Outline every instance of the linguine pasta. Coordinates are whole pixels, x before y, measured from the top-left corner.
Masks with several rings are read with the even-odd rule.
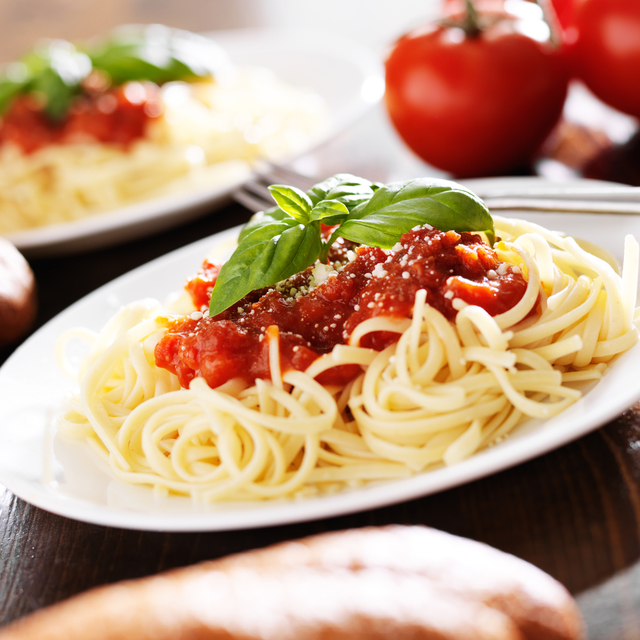
[[[64,367],[64,343],[75,336],[92,342],[78,374],[79,391],[67,407],[57,426],[62,433],[86,439],[107,463],[115,477],[130,483],[149,485],[161,493],[188,495],[199,501],[268,499],[333,492],[368,482],[406,477],[442,465],[454,464],[501,440],[528,418],[548,419],[580,399],[584,383],[597,382],[615,357],[633,346],[638,340],[636,299],[638,272],[638,243],[629,235],[625,242],[625,257],[621,275],[605,260],[584,250],[576,240],[523,221],[495,217],[496,232],[502,239],[494,248],[501,260],[522,270],[528,284],[524,296],[513,308],[493,317],[480,307],[459,302],[454,322],[426,303],[424,289],[417,293],[411,318],[402,319],[380,316],[363,321],[352,333],[349,342],[316,359],[306,371],[280,371],[277,326],[267,328],[271,377],[249,386],[236,378],[213,390],[202,378],[195,378],[188,389],[181,389],[176,376],[154,365],[154,348],[167,329],[162,320],[173,312],[148,299],[122,309],[98,335],[70,331],[59,344],[59,358]],[[314,379],[324,371],[341,364],[359,364],[363,373],[344,386],[323,386]],[[399,340],[380,352],[359,346],[364,335],[377,331],[395,332]]]

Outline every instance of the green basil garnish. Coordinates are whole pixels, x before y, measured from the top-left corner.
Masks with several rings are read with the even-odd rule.
[[[340,236],[358,243],[384,248],[390,248],[398,241],[398,233],[402,235],[414,227],[429,224],[443,231],[468,231],[485,232],[490,243],[494,241],[493,222],[486,206],[474,193],[455,183],[446,180],[426,179],[417,179],[402,183],[393,183],[377,191],[370,200],[356,208],[338,230]]]
[[[36,95],[43,101],[45,113],[53,120],[60,120],[65,116],[74,98],[82,92],[82,83],[94,69],[104,73],[113,87],[129,81],[149,81],[160,85],[172,81],[188,81],[200,78],[213,77],[227,64],[226,55],[218,45],[203,36],[158,25],[151,25],[146,27],[130,27],[117,30],[109,39],[78,48],[66,41],[55,40],[41,44],[19,62],[8,66],[0,76],[0,114],[4,112],[17,95],[31,93]]]
[[[269,191],[281,210],[299,222],[305,224],[309,222],[309,214],[313,208],[313,204],[307,194],[297,188],[280,185],[273,185],[269,187]]]
[[[17,95],[25,93],[33,93],[44,102],[44,111],[52,120],[59,120],[65,115],[72,101],[81,92],[81,83],[91,71],[91,62],[87,55],[79,51],[68,42],[60,41],[52,41],[45,46],[39,47],[24,58],[21,62],[10,65],[0,79],[0,113],[5,110]]]
[[[305,225],[292,221],[273,222],[256,229],[241,241],[231,259],[223,265],[218,276],[217,282],[223,282],[223,286],[215,285],[210,308],[210,315],[216,315],[228,308],[254,290],[270,286],[305,269],[316,260],[321,248],[321,241],[319,223]]]
[[[24,88],[24,82],[17,82],[6,77],[0,77],[0,115],[5,111],[16,96],[23,92]]]
[[[189,80],[216,75],[227,56],[216,43],[203,36],[185,31],[172,29],[162,25],[150,25],[142,29],[134,26],[119,29],[105,41],[87,48],[87,52],[95,69],[106,72],[115,86],[130,81],[150,81],[160,85],[170,81]]]
[[[209,314],[215,316],[236,303],[253,290],[271,286],[309,267],[318,259],[326,261],[331,244],[339,237],[366,245],[389,249],[399,241],[402,235],[417,226],[428,224],[441,230],[484,232],[491,244],[495,238],[493,221],[485,204],[469,190],[454,182],[434,179],[417,179],[382,186],[348,174],[338,174],[316,185],[305,193],[293,187],[274,185],[270,190],[278,206],[256,215],[240,234],[238,247],[221,269],[212,293]],[[321,223],[336,227],[328,241],[323,241],[321,234]]]

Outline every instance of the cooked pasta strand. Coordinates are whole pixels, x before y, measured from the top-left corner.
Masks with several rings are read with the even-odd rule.
[[[80,391],[70,402],[58,425],[62,432],[86,439],[109,464],[115,477],[131,483],[151,485],[160,496],[168,492],[192,496],[196,501],[269,499],[329,492],[367,482],[399,478],[437,466],[457,463],[504,438],[524,420],[554,416],[581,397],[580,385],[600,379],[612,358],[631,348],[638,340],[636,300],[639,247],[633,239],[626,239],[623,273],[620,277],[608,262],[585,251],[575,241],[527,222],[496,218],[500,256],[525,271],[528,282],[524,297],[508,311],[493,317],[478,306],[462,305],[453,323],[428,303],[425,290],[417,291],[410,319],[376,316],[355,327],[349,342],[316,359],[305,372],[281,369],[278,327],[266,329],[271,377],[249,386],[238,377],[213,390],[202,378],[195,378],[188,389],[181,389],[175,376],[155,366],[152,352],[166,329],[157,320],[168,313],[153,301],[142,301],[120,311],[98,335],[75,331],[62,338],[57,354],[63,368],[72,373],[63,353],[71,338],[88,342],[88,353],[79,369]],[[323,386],[315,378],[340,365],[356,365],[363,372],[345,385]],[[371,331],[398,335],[397,341],[379,352],[359,345]]]

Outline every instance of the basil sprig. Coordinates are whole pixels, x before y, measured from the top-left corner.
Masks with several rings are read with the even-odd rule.
[[[129,81],[146,80],[160,85],[172,81],[183,81],[217,75],[222,65],[226,63],[226,53],[212,40],[201,35],[156,24],[142,28],[132,25],[118,29],[105,41],[86,48],[93,67],[107,73],[115,86]]]
[[[55,40],[35,49],[20,62],[9,65],[0,79],[0,114],[4,111],[18,94],[33,93],[45,102],[44,109],[48,116],[55,120],[62,118],[66,113],[74,97],[80,93],[82,80],[88,76],[92,68],[90,58],[68,42]]]
[[[14,98],[21,94],[33,93],[43,101],[45,113],[53,120],[60,120],[65,116],[74,98],[82,92],[82,83],[94,69],[104,73],[113,87],[129,81],[150,81],[160,85],[170,81],[187,81],[199,78],[214,77],[228,64],[224,51],[215,43],[203,36],[158,25],[150,25],[145,27],[131,26],[117,30],[108,39],[77,48],[71,43],[60,40],[44,41],[19,62],[8,65],[0,76],[0,114],[6,110]]]
[[[450,230],[484,232],[491,244],[495,237],[493,221],[486,206],[475,194],[458,184],[444,180],[425,178],[381,185],[347,174],[338,174],[314,186],[306,193],[294,187],[279,185],[269,187],[277,206],[255,216],[240,234],[238,246],[228,261],[222,266],[212,293],[209,314],[215,316],[236,303],[253,290],[271,286],[305,269],[317,260],[326,261],[330,247],[338,237],[375,247],[390,249],[399,241],[402,235],[417,226],[431,225],[442,231]],[[336,227],[327,241],[322,240],[321,223]]]

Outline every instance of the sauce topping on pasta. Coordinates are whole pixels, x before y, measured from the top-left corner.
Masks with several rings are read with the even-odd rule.
[[[442,232],[427,226],[406,233],[392,250],[338,243],[327,266],[319,263],[269,289],[254,291],[230,308],[214,317],[194,315],[169,322],[168,332],[155,349],[156,364],[178,375],[181,384],[186,387],[195,376],[202,377],[214,388],[237,376],[251,384],[256,378],[270,378],[269,342],[276,337],[279,341],[280,365],[283,371],[291,369],[304,370],[320,355],[330,352],[336,344],[345,344],[356,327],[365,320],[378,316],[410,318],[417,290],[427,290],[427,302],[451,320],[456,316],[456,300],[483,307],[490,315],[497,315],[513,307],[523,296],[527,283],[518,268],[499,261],[494,251],[474,233]],[[218,272],[217,267],[205,262],[202,272],[187,285],[197,309],[206,306]],[[345,365],[323,372],[318,379],[322,384],[343,384],[362,371],[358,365]],[[397,334],[379,331],[366,335],[360,346],[381,350],[397,339]]]
[[[114,144],[125,148],[134,141],[144,137],[147,124],[151,118],[158,117],[162,111],[159,99],[159,88],[155,84],[134,82],[114,89],[84,94],[75,98],[67,114],[59,121],[51,119],[45,112],[42,105],[31,95],[20,96],[15,99],[0,122],[0,144],[13,143],[26,154],[51,145],[84,143],[88,142]]]

